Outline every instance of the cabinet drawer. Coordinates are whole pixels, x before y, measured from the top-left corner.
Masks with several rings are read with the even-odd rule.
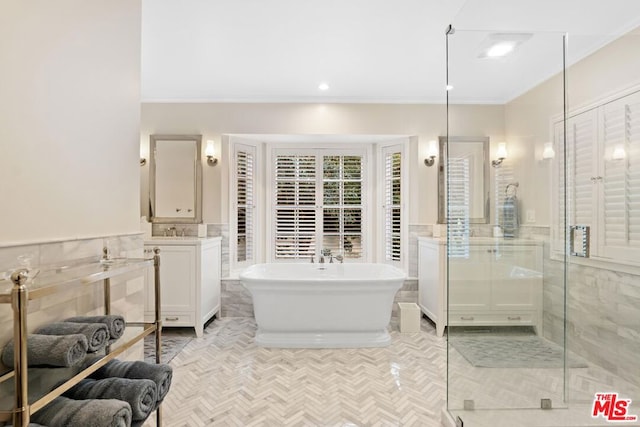
[[[503,325],[534,325],[536,319],[534,313],[471,313],[463,313],[459,312],[455,313],[450,313],[449,321],[451,326],[470,325],[492,325],[496,326]]]
[[[161,318],[163,325],[168,327],[177,326],[193,326],[194,322],[193,313],[163,313]]]

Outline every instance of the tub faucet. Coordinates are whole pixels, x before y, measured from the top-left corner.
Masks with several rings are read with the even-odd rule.
[[[176,237],[177,235],[177,231],[176,227],[168,227],[165,231],[165,236],[171,236]]]
[[[337,255],[336,254],[335,259],[342,264],[344,259],[345,258],[341,255]],[[332,263],[333,261],[333,257],[331,261]]]
[[[325,261],[324,257],[322,254],[319,259],[319,263],[324,263]]]

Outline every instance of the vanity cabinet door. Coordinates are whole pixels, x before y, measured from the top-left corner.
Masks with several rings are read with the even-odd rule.
[[[449,309],[456,311],[472,311],[476,312],[489,310],[491,305],[491,279],[490,281],[492,255],[491,250],[484,246],[478,246],[470,245],[468,248],[468,254],[455,256],[449,259]]]
[[[161,299],[162,313],[189,312],[193,311],[195,306],[196,272],[196,248],[193,246],[161,246],[161,253],[160,274],[161,280]]]
[[[536,310],[540,305],[542,271],[538,265],[540,258],[538,254],[539,247],[534,246],[504,246],[496,249],[491,266],[492,296],[491,302],[493,310],[509,311]]]

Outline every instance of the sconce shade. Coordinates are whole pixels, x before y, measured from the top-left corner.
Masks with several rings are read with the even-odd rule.
[[[550,142],[544,144],[544,149],[542,154],[542,158],[545,160],[551,159],[555,157],[555,152],[553,148],[553,144]]]
[[[619,145],[614,148],[614,150],[612,154],[612,160],[622,160],[626,157],[626,153],[624,147],[620,145]]]
[[[429,145],[427,151],[427,156],[424,160],[424,164],[429,167],[433,165],[438,154],[438,150],[436,141],[435,140],[431,140],[430,142],[429,140]]]
[[[207,143],[205,150],[205,155],[207,159],[207,163],[209,166],[213,166],[217,165],[218,160],[219,159],[215,158],[214,143],[212,140],[208,140]]]
[[[495,168],[499,167],[502,164],[503,160],[507,158],[507,154],[506,143],[503,142],[498,144],[498,150],[497,148],[496,155],[497,159],[492,161],[491,165]]]

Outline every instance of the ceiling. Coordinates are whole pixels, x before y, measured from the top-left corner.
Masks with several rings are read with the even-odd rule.
[[[379,103],[445,103],[447,56],[445,29],[451,23],[457,31],[449,37],[449,82],[455,87],[449,94],[458,102],[504,103],[559,71],[562,65],[562,33],[569,32],[568,63],[581,58],[615,38],[640,25],[640,0],[272,0],[143,0],[142,45],[142,97],[144,102],[356,102]],[[531,37],[509,56],[500,59],[478,58],[478,49],[489,35],[497,32],[532,33]],[[323,81],[329,85],[329,90],[321,91],[317,88]]]

